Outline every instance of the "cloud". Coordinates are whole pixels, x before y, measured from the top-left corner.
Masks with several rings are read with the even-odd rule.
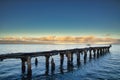
[[[103,38],[99,38],[95,36],[84,36],[80,37],[70,36],[63,36],[59,37],[55,36],[46,36],[44,37],[8,37],[0,38],[0,44],[120,44],[120,39],[108,38],[109,37]]]
[[[110,35],[112,34],[106,34],[103,36],[108,37],[112,36]]]

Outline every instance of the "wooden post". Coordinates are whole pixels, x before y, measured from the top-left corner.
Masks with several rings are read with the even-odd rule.
[[[73,63],[73,52],[71,52],[71,63],[70,64],[72,70],[74,66]]]
[[[104,48],[104,55],[106,52],[106,48]]]
[[[106,54],[108,52],[108,48],[106,48]]]
[[[24,74],[26,70],[24,69],[26,69],[25,62],[25,58],[21,58],[21,64],[22,74]]]
[[[29,55],[27,58],[27,71],[28,77],[31,77],[32,76],[31,63],[31,57]]]
[[[93,49],[94,57],[95,59],[96,57],[96,49]]]
[[[71,52],[71,64],[73,64],[73,52]]]
[[[108,47],[108,53],[110,53],[110,47]]]
[[[92,51],[90,48],[89,53],[89,57],[90,61],[92,58],[91,50]]]
[[[38,64],[38,59],[36,57],[35,59],[35,64],[36,68]]]
[[[102,48],[102,55],[104,55],[104,48]]]
[[[97,49],[97,59],[99,56],[99,49]]]
[[[105,55],[105,48],[103,48],[103,51]]]
[[[112,47],[111,43],[108,48],[108,52],[110,53],[110,47]]]
[[[60,53],[60,67],[64,66],[63,65],[64,58],[64,54],[62,53]]]
[[[67,67],[68,71],[70,71],[71,65],[71,53],[68,51],[66,55],[67,57]]]
[[[100,57],[102,54],[102,48],[100,48]]]
[[[53,58],[52,57],[51,64],[51,73],[53,74],[55,70],[55,63]]]
[[[109,48],[107,46],[107,54],[109,52]]]
[[[60,72],[63,73],[63,65],[64,57],[64,53],[60,53]]]
[[[49,57],[51,56],[47,55],[45,56],[46,60],[46,70],[45,74],[48,75],[49,71]]]
[[[104,56],[104,48],[102,48],[102,53]]]
[[[77,64],[78,68],[80,65],[80,54],[81,53],[77,52]]]
[[[86,63],[87,57],[87,52],[88,51],[84,50],[84,63]]]
[[[104,56],[104,46],[102,50],[103,54]]]
[[[107,53],[107,48],[105,48],[105,53]]]

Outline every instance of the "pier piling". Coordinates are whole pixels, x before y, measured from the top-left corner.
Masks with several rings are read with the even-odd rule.
[[[92,51],[90,47],[89,54],[89,59],[91,60],[92,59],[92,55],[91,51]]]
[[[49,71],[49,60],[50,56],[48,55],[45,56],[46,60],[46,70],[45,74],[48,75]]]
[[[31,57],[29,55],[27,58],[27,72],[28,76],[32,76],[31,63]]]
[[[94,57],[95,59],[96,57],[96,49],[93,49]]]
[[[60,53],[60,72],[63,73],[63,67],[64,57],[64,53]]]
[[[71,54],[68,50],[66,55],[67,59],[67,67],[68,71],[70,71],[71,63]]]
[[[52,57],[51,64],[51,73],[53,74],[55,70],[55,63],[53,58]]]
[[[24,74],[26,70],[25,71],[26,68],[25,63],[25,59],[23,58],[21,58],[21,62],[22,74]]]
[[[87,52],[88,51],[84,50],[84,63],[86,63],[87,57]]]
[[[97,58],[99,58],[99,49],[97,49]]]
[[[80,53],[78,52],[76,53],[77,57],[77,65],[79,68],[80,64]]]
[[[35,66],[39,65],[38,64],[38,60],[39,59],[35,58]]]

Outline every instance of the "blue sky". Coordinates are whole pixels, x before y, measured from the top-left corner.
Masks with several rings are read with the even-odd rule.
[[[110,37],[115,38],[120,38],[120,1],[118,0],[90,0],[92,1],[86,0],[79,0],[81,1],[75,0],[69,0],[71,1],[65,0],[49,0],[51,1],[45,0],[32,0],[28,1],[22,0],[24,1],[12,0],[0,0],[0,37],[15,36],[19,37],[23,36],[30,37],[49,36],[47,35],[56,36],[87,36],[92,35],[100,37],[104,37],[104,35],[110,35]]]

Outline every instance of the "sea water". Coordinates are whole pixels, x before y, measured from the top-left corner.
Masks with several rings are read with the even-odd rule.
[[[55,68],[55,73],[51,75],[50,72],[48,76],[44,75],[45,71],[45,57],[40,56],[36,58],[38,59],[38,64],[39,65],[35,66],[35,58],[32,58],[32,75],[31,80],[120,80],[120,45],[112,45],[112,47],[110,49],[110,53],[100,57],[96,59],[92,59],[90,62],[88,59],[86,64],[84,64],[83,56],[81,53],[81,63],[80,67],[77,67],[76,55],[73,55],[74,58],[73,59],[74,66],[72,71],[67,71],[67,61],[65,56],[64,56],[65,58],[63,68],[64,69],[62,75],[60,72],[60,57],[61,56],[57,55],[50,57],[50,61],[53,57],[55,61],[56,70]],[[49,45],[31,44],[0,44],[0,54],[14,53],[23,52],[21,53],[28,52],[38,52],[43,51],[68,49],[81,48],[89,47],[90,46],[82,45],[76,45],[78,44],[70,45]],[[21,73],[21,60],[19,59],[6,59],[2,61],[0,61],[0,80],[27,80],[26,75]],[[105,46],[103,45],[90,45],[93,46]]]

